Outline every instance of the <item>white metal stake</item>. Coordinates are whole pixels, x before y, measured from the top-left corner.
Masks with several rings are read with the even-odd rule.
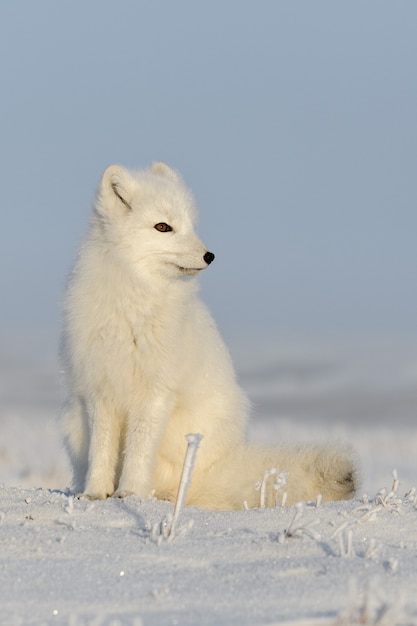
[[[179,487],[175,504],[171,526],[168,533],[168,536],[173,537],[174,529],[184,502],[187,490],[195,460],[195,458],[200,442],[203,437],[201,434],[187,434],[185,437],[188,443],[181,475]]]

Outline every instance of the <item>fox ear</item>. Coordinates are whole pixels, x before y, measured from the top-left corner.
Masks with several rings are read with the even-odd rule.
[[[100,213],[104,214],[108,214],[121,209],[121,208],[131,210],[131,200],[133,196],[133,184],[132,176],[128,170],[121,166],[117,165],[111,165],[107,167],[102,176],[97,196],[97,208]]]
[[[178,182],[182,179],[181,178],[178,172],[169,166],[165,163],[161,161],[157,161],[152,163],[149,169],[152,173],[169,179]]]

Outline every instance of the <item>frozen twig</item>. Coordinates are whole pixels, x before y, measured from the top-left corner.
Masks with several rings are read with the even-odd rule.
[[[349,530],[344,531],[339,534],[339,540],[340,556],[349,558],[353,556],[353,532],[350,528]]]
[[[376,558],[382,546],[376,542],[375,538],[371,538],[369,542],[369,544],[364,554],[364,558],[367,559],[372,559]]]
[[[287,483],[288,473],[286,470],[279,473],[279,468],[270,468],[264,472],[263,478],[255,484],[255,490],[260,492],[260,508],[265,508],[266,504],[266,494],[268,482],[272,476],[276,476],[271,488],[275,491],[275,506],[279,506],[279,500],[278,502],[279,493]],[[282,507],[285,503],[286,497],[285,491],[282,495]]]
[[[276,492],[275,501],[276,506],[279,506],[278,498],[279,496],[279,492],[286,486],[289,473],[288,471],[284,471],[277,474],[277,475],[274,481],[273,486],[274,491]],[[281,503],[284,507],[287,495],[287,491],[282,493],[282,498]]]
[[[287,538],[292,536],[292,529],[295,523],[301,516],[303,512],[303,503],[300,502],[295,505],[295,509],[294,514],[287,529],[279,536],[283,536],[284,541]]]
[[[265,508],[266,500],[266,490],[268,479],[273,476],[277,474],[277,468],[270,468],[270,469],[264,472],[264,474],[261,486],[260,495],[260,506],[261,508]]]
[[[387,494],[385,489],[381,489],[378,493],[375,499],[375,505],[381,505],[385,509],[389,509],[394,511],[398,513],[401,513],[402,500],[398,495],[399,480],[398,479],[397,470],[393,469],[393,482],[390,490]]]
[[[394,469],[393,472],[393,483],[391,489],[392,492],[397,492],[399,485],[398,474],[396,469]]]
[[[272,488],[275,493],[275,506],[279,506],[279,493],[287,483],[288,471],[283,471],[279,473],[279,469],[275,467],[265,470],[262,480],[258,481],[255,485],[255,490],[260,492],[260,508],[265,508],[266,504],[266,495],[268,482],[272,475],[276,477],[272,485]],[[281,505],[284,507],[287,495],[285,491],[282,495]],[[247,503],[244,502],[244,507],[248,509]]]
[[[320,523],[320,520],[317,518],[305,524],[298,526],[295,525],[301,516],[304,510],[303,503],[301,502],[295,505],[295,511],[293,516],[287,529],[278,534],[278,543],[284,543],[289,538],[307,536],[315,540],[320,540],[320,534],[313,527]]]
[[[260,490],[260,508],[265,508],[265,504],[266,488],[268,480],[270,477],[277,474],[277,468],[271,468],[265,471],[262,480],[258,482],[255,486],[255,490]]]
[[[331,537],[334,538],[347,528],[363,522],[375,521],[373,520],[384,511],[390,511],[401,515],[403,506],[416,504],[416,492],[415,488],[410,489],[402,498],[398,495],[398,490],[400,483],[396,470],[392,471],[393,480],[391,488],[387,493],[387,489],[380,489],[373,500],[369,498],[367,494],[363,496],[361,504],[352,509],[350,517],[342,522],[333,532]]]
[[[404,609],[404,602],[402,597],[398,596],[395,602],[389,605],[384,602],[380,597],[378,591],[371,582],[361,593],[358,590],[356,581],[352,581],[350,593],[351,598],[349,606],[343,612],[339,613],[337,618],[333,623],[334,626],[358,626],[362,625],[375,626],[387,626],[411,624],[415,622],[410,620]]]
[[[404,498],[407,502],[416,503],[417,498],[416,497],[416,491],[415,487],[412,487],[404,496]]]

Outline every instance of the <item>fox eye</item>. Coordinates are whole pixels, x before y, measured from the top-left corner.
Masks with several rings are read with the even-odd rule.
[[[158,223],[153,227],[160,232],[169,232],[173,230],[171,226],[165,223]]]

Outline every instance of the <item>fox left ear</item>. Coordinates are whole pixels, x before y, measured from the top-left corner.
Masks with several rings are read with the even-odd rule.
[[[97,196],[97,208],[101,214],[109,214],[120,208],[131,209],[130,205],[133,194],[133,184],[132,176],[128,170],[121,166],[117,165],[111,165],[107,167],[102,176]]]
[[[178,172],[165,163],[161,161],[157,161],[152,163],[149,169],[152,173],[172,180],[178,182],[182,179]]]

